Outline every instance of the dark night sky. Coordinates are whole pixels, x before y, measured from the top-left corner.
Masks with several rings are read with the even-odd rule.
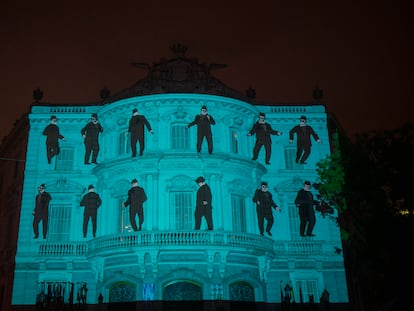
[[[157,62],[172,55],[168,47],[178,41],[188,46],[187,57],[196,57],[201,62],[226,64],[227,68],[215,71],[214,75],[227,85],[242,92],[250,86],[256,90],[258,100],[267,102],[294,103],[310,102],[313,88],[318,85],[324,92],[324,100],[328,111],[336,116],[349,135],[369,130],[396,128],[413,119],[414,94],[413,79],[414,67],[413,20],[408,1],[280,1],[276,0],[247,2],[243,1],[112,1],[107,4],[103,1],[23,1],[5,0],[0,9],[0,42],[1,94],[0,139],[10,131],[15,121],[30,109],[33,90],[40,87],[44,93],[43,101],[53,103],[79,103],[99,101],[99,90],[106,86],[114,93],[133,84],[145,76],[145,71],[131,66],[131,62]]]

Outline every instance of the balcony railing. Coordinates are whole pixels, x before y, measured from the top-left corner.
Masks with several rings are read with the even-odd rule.
[[[135,232],[104,236],[92,239],[87,242],[47,243],[40,244],[39,249],[39,255],[44,256],[90,256],[106,254],[116,251],[120,251],[130,249],[136,247],[142,249],[141,247],[169,249],[175,250],[180,249],[203,249],[209,247],[218,248],[222,247],[231,250],[237,249],[241,251],[246,250],[250,252],[261,254],[268,253],[274,254],[277,256],[304,256],[321,255],[323,252],[322,241],[275,241],[269,238],[255,234],[224,231],[160,231],[144,232]]]

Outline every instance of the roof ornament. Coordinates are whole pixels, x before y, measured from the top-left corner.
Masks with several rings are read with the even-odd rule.
[[[170,49],[176,57],[180,58],[184,57],[185,54],[188,48],[188,47],[180,43],[177,43],[170,46]]]

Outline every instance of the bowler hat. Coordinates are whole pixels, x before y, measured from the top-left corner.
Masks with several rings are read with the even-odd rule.
[[[310,187],[311,183],[310,181],[305,181],[304,183],[305,185],[309,185]]]
[[[200,176],[195,180],[197,184],[198,183],[203,182],[205,181],[204,177]]]
[[[135,179],[132,179],[131,184],[134,183],[138,183],[137,179],[133,178]]]
[[[94,187],[91,183],[88,187],[88,190],[93,189],[94,189]]]

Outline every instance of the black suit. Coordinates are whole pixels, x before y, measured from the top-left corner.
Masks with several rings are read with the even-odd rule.
[[[297,146],[296,163],[300,163],[302,164],[306,161],[309,156],[311,152],[311,137],[312,135],[316,141],[320,139],[311,126],[306,125],[302,126],[297,125],[290,130],[289,135],[289,140],[293,140],[295,132],[297,136]]]
[[[272,212],[272,208],[277,208],[277,204],[273,201],[272,194],[268,191],[263,191],[260,189],[256,189],[253,199],[253,202],[256,203],[256,210],[258,218],[258,225],[260,234],[263,235],[264,231],[264,218],[267,222],[266,229],[266,233],[270,233],[272,227],[274,222],[274,218]]]
[[[124,206],[130,206],[130,210],[129,212],[131,225],[134,231],[142,230],[141,229],[142,225],[144,221],[144,217],[143,204],[147,199],[147,197],[143,188],[138,186],[133,186],[128,192],[128,197],[126,201],[124,202]],[[138,215],[139,221],[139,229],[137,226],[135,218],[137,214]]]
[[[131,144],[132,156],[136,157],[137,151],[136,146],[138,140],[140,144],[140,155],[142,155],[145,148],[144,130],[144,126],[146,127],[148,131],[152,131],[151,125],[145,117],[146,116],[140,115],[135,115],[131,119],[130,118],[128,131],[129,131],[131,135],[130,140],[131,138]]]
[[[84,141],[85,147],[85,154],[84,161],[85,163],[89,163],[89,159],[92,152],[92,163],[96,163],[98,154],[100,149],[98,137],[99,133],[103,132],[103,129],[100,123],[96,123],[90,122],[81,130],[81,134],[86,136],[85,137]]]
[[[197,125],[197,142],[196,149],[197,147],[197,152],[200,152],[202,144],[204,137],[206,138],[208,146],[208,152],[211,154],[213,151],[213,145],[212,136],[211,125],[215,125],[215,121],[212,116],[209,115],[197,114],[193,122],[189,123],[187,126],[188,128],[194,125]]]
[[[298,191],[295,201],[295,203],[299,210],[300,224],[300,235],[302,236],[307,235],[311,235],[316,222],[314,207],[313,206],[319,202],[314,201],[312,192],[302,189]]]
[[[40,193],[36,196],[35,201],[35,208],[33,212],[34,217],[33,224],[33,229],[35,237],[36,239],[39,235],[39,231],[38,228],[40,221],[42,221],[43,233],[43,238],[46,238],[48,227],[48,212],[49,202],[50,202],[52,198],[50,194],[45,191],[42,193]]]
[[[88,192],[82,199],[80,203],[80,206],[84,206],[85,207],[84,211],[83,230],[83,235],[85,238],[87,234],[87,230],[89,219],[91,219],[92,223],[93,238],[94,237],[96,236],[97,220],[97,210],[102,203],[100,196],[97,193],[93,192]]]
[[[63,138],[65,137],[60,134],[59,127],[55,124],[49,124],[44,130],[42,134],[46,136],[47,136],[46,142],[46,146],[47,158],[49,165],[51,162],[51,160],[54,156],[58,155],[60,151],[59,146],[58,139],[65,139]]]
[[[207,223],[208,230],[213,230],[212,211],[212,196],[210,188],[206,183],[198,189],[196,199],[195,222],[195,229],[199,231],[201,224],[201,220],[204,215]],[[206,202],[206,204],[203,203]]]
[[[271,146],[272,142],[271,139],[271,135],[281,135],[281,132],[273,129],[268,123],[261,123],[257,121],[249,132],[248,134],[251,135],[256,134],[256,142],[253,151],[253,160],[257,160],[259,152],[262,146],[266,147],[265,148],[265,162],[268,163],[271,157]]]

